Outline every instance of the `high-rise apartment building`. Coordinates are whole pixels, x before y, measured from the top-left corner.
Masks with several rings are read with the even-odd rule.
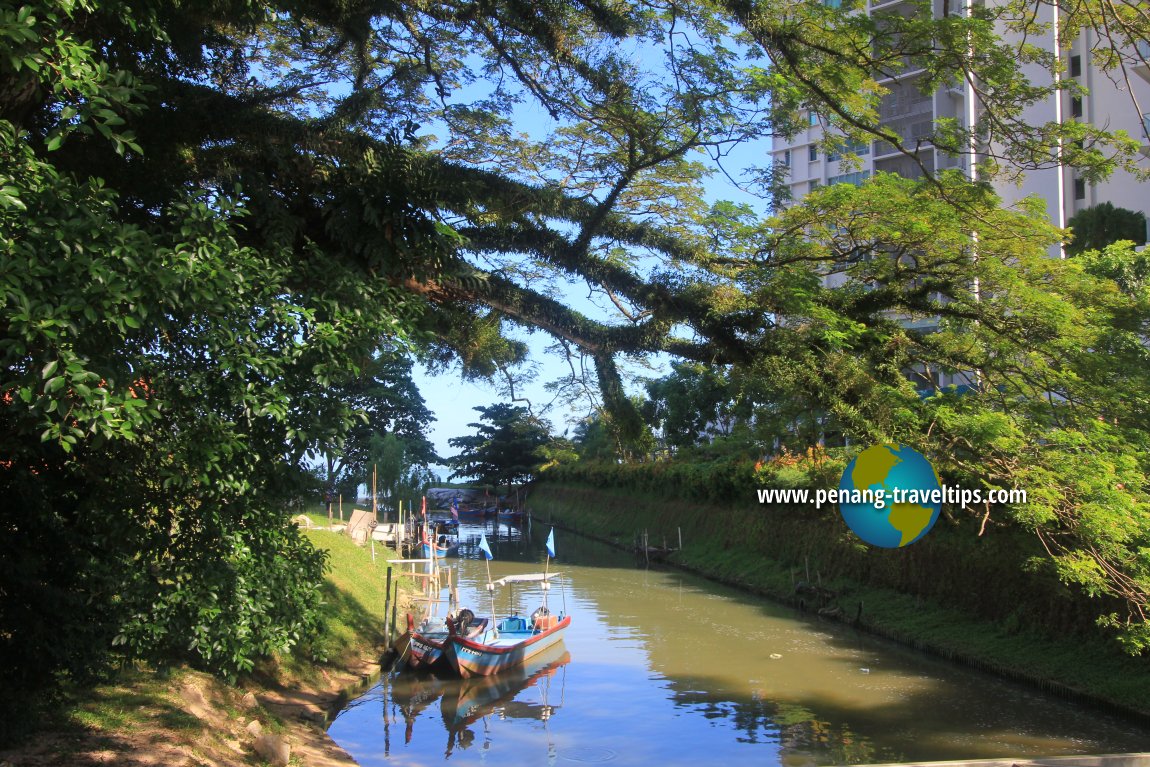
[[[809,125],[791,140],[775,140],[773,161],[786,167],[785,183],[796,200],[822,184],[858,183],[879,170],[914,178],[926,171],[958,168],[971,173],[971,154],[955,155],[936,149],[930,140],[937,119],[952,118],[964,127],[979,119],[979,106],[968,83],[924,94],[918,84],[922,74],[911,66],[897,76],[879,81],[890,91],[881,99],[881,125],[902,137],[904,147],[918,147],[918,163],[883,140],[852,147],[862,163],[854,168],[818,146],[825,129],[821,116],[813,112],[806,116]],[[1056,39],[1057,21],[1050,6],[1039,6],[1052,15],[1045,45],[1066,63],[1062,77],[1077,79],[1089,93],[1080,97],[1063,92],[1032,108],[1026,118],[1036,124],[1052,121],[1083,121],[1112,130],[1121,129],[1141,141],[1143,154],[1150,157],[1150,65],[1150,45],[1124,70],[1106,73],[1092,62],[1093,31],[1086,30],[1067,48],[1060,47]],[[1032,194],[1045,198],[1050,221],[1063,227],[1076,212],[1104,202],[1150,215],[1150,184],[1138,182],[1129,172],[1119,171],[1102,183],[1090,184],[1068,167],[1055,167],[1026,171],[1020,184],[996,181],[996,189],[1006,204]],[[910,4],[899,0],[871,0],[867,5],[867,13],[910,12]],[[1036,83],[1039,77],[1051,78],[1049,72],[1035,70],[1033,76]],[[935,0],[935,14],[942,13],[943,0]],[[1031,36],[1027,42],[1042,45]],[[962,5],[951,1],[949,8]]]
[[[916,159],[885,141],[875,140],[843,150],[857,156],[859,161],[843,162],[834,152],[828,155],[820,144],[827,129],[822,116],[812,111],[806,115],[807,126],[790,140],[776,140],[772,153],[776,165],[785,166],[784,184],[795,201],[820,186],[842,183],[858,184],[876,172],[888,172],[911,178],[946,169],[960,169],[969,176],[981,155],[971,164],[972,153],[954,154],[937,149],[931,141],[937,120],[950,117],[964,127],[978,122],[980,107],[968,82],[926,93],[921,86],[922,71],[910,66],[896,76],[879,81],[890,91],[881,98],[880,125],[901,137],[903,149],[918,147]],[[1130,58],[1134,62],[1123,71],[1105,73],[1092,62],[1093,33],[1087,30],[1066,49],[1056,39],[1057,22],[1050,7],[1044,5],[1052,27],[1044,43],[1066,63],[1062,77],[1078,79],[1088,93],[1079,97],[1064,91],[1031,108],[1025,116],[1032,124],[1073,120],[1084,121],[1112,130],[1123,130],[1140,141],[1143,156],[1150,159],[1150,85],[1150,46]],[[1051,167],[1024,171],[1020,181],[994,181],[995,189],[1006,205],[1033,194],[1045,200],[1049,219],[1062,228],[1077,212],[1104,202],[1145,213],[1150,223],[1150,183],[1140,182],[1127,171],[1119,170],[1102,183],[1090,184],[1072,169],[1051,162]],[[943,372],[918,368],[906,372],[924,389],[971,385],[971,375],[962,371]],[[911,13],[912,4],[903,0],[869,0],[867,13]],[[937,318],[903,318],[905,325],[929,333]],[[1036,83],[1051,77],[1049,71],[1035,69],[1027,73]],[[846,276],[837,272],[826,276],[828,287],[842,282]],[[943,13],[943,0],[934,0],[936,15]],[[1059,245],[1051,248],[1051,257],[1061,256]],[[952,1],[950,7],[961,11],[962,5]],[[1039,45],[1032,35],[1027,42]],[[839,0],[823,0],[832,5]]]

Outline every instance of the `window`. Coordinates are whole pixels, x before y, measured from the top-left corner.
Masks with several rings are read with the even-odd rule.
[[[828,185],[832,185],[840,183],[846,183],[858,186],[871,175],[869,171],[859,171],[835,176],[828,178]]]
[[[811,161],[816,161],[818,158],[818,150],[817,145],[811,144],[808,148],[808,159]]]
[[[1083,116],[1083,101],[1081,96],[1073,96],[1071,99],[1071,116],[1075,118],[1079,118]]]
[[[809,113],[809,125],[813,127],[818,126],[820,122],[818,114],[813,111]]]
[[[1069,69],[1070,76],[1076,78],[1081,77],[1082,71],[1082,63],[1080,55],[1074,55],[1070,56]]]
[[[820,181],[816,179],[810,181],[809,188],[812,192],[817,189],[820,185]]]
[[[1085,179],[1074,179],[1074,200],[1084,200],[1086,197],[1086,184]]]
[[[786,167],[791,167],[791,150],[788,149],[783,151],[782,158],[782,165]]]
[[[828,161],[835,161],[839,160],[842,154],[850,154],[862,156],[870,153],[871,146],[869,142],[857,142],[847,140],[841,150],[835,149],[829,151],[827,157]]]

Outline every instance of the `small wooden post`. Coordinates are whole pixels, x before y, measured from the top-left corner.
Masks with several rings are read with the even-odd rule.
[[[391,624],[389,620],[391,603],[392,567],[388,565],[386,575],[385,599],[384,612],[384,639],[385,643],[390,643],[391,639],[390,631],[391,629]]]
[[[678,550],[682,551],[681,550],[683,545],[682,542],[681,526],[677,528],[678,536]]]
[[[391,626],[396,627],[397,625],[397,610],[399,598],[399,583],[397,578],[395,585],[394,598],[391,603]]]
[[[339,503],[338,507],[340,522],[343,523],[344,521],[344,517],[342,509],[342,493],[339,496]]]

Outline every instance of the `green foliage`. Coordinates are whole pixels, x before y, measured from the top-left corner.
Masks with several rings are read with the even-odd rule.
[[[643,463],[629,463],[584,461],[559,467],[547,477],[549,482],[578,482],[605,488],[625,488],[660,498],[686,498],[694,500],[745,498],[755,487],[755,464],[750,459],[727,459],[705,463],[693,463],[674,461],[659,461]]]
[[[1090,250],[1101,250],[1124,239],[1138,245],[1146,244],[1146,218],[1144,213],[1116,207],[1111,202],[1104,202],[1078,212],[1066,223],[1074,238],[1065,247],[1067,255],[1077,255]]]
[[[109,47],[77,41],[76,29],[104,29],[127,67],[168,42],[156,18],[134,16],[128,6],[47,2],[0,12],[0,35],[14,46],[0,63],[0,344],[0,488],[6,500],[0,520],[0,623],[1,685],[8,690],[5,725],[16,730],[63,678],[89,681],[124,659],[190,663],[228,676],[251,668],[256,659],[304,642],[317,632],[323,558],[287,521],[286,505],[307,481],[302,459],[320,447],[337,442],[355,420],[355,405],[339,398],[332,386],[350,381],[384,338],[402,345],[419,309],[403,303],[397,290],[350,262],[319,259],[316,244],[276,244],[252,236],[265,223],[248,216],[254,196],[236,186],[179,184],[147,202],[110,184],[99,170],[126,184],[125,169],[139,185],[140,148],[162,155],[171,147],[153,132],[131,133],[123,127],[128,118],[143,120],[146,85],[105,62]],[[420,230],[438,243],[442,234],[413,215],[408,250],[423,248]],[[195,70],[195,58],[171,65]]]
[[[573,441],[579,460],[607,461],[614,460],[619,457],[616,450],[616,445],[604,417],[600,416],[592,416],[577,424],[574,431]]]
[[[353,494],[360,483],[370,485],[373,465],[380,464],[380,486],[387,495],[395,493],[400,480],[410,478],[413,471],[424,470],[439,459],[424,432],[435,419],[411,377],[412,361],[398,349],[378,353],[362,367],[356,377],[331,391],[328,398],[342,407],[355,407],[357,417],[340,441],[324,447],[328,487],[344,488],[347,494]]]
[[[516,483],[529,482],[545,467],[550,468],[567,460],[570,449],[566,444],[553,440],[547,423],[528,413],[526,409],[500,403],[485,407],[480,406],[475,408],[481,415],[481,422],[467,424],[475,430],[475,434],[448,439],[450,446],[460,449],[460,453],[447,460],[455,470],[450,478],[472,477],[480,482],[510,489]]]
[[[696,363],[672,363],[672,372],[663,378],[647,382],[646,389],[648,398],[643,412],[649,424],[660,433],[666,445],[673,448],[692,447],[709,434],[729,434],[737,418],[745,420],[751,415],[748,403],[740,398],[731,382],[727,371]]]
[[[252,532],[238,531],[219,535],[209,553],[199,546],[199,556],[175,562],[156,561],[152,563],[165,577],[137,587],[141,591],[130,595],[136,609],[130,612],[112,643],[134,657],[147,659],[161,664],[188,657],[195,665],[232,674],[250,671],[257,659],[287,650],[316,636],[319,626],[320,589],[325,563],[324,556],[300,535],[295,525],[281,519],[277,530],[251,519]]]
[[[412,499],[422,494],[427,486],[436,480],[427,467],[421,443],[413,450],[404,439],[398,437],[392,432],[382,436],[372,435],[366,467],[376,470],[376,490],[379,495],[394,502],[403,499]],[[362,479],[370,489],[372,478],[370,473]]]
[[[101,667],[113,652],[159,660],[184,658],[230,674],[250,667],[254,658],[287,647],[312,632],[322,561],[279,514],[266,511],[288,497],[297,469],[282,460],[285,449],[298,455],[352,418],[325,400],[324,370],[349,365],[355,346],[370,342],[372,333],[340,326],[343,313],[370,310],[369,306],[337,303],[337,292],[304,296],[287,288],[290,272],[283,260],[240,246],[234,236],[243,213],[224,198],[178,202],[152,227],[121,222],[114,194],[93,180],[79,182],[36,158],[28,142],[5,125],[0,136],[12,196],[1,212],[3,291],[8,305],[4,330],[4,490],[14,505],[3,547],[6,582],[3,637],[10,656],[27,660],[15,670],[19,687],[42,685],[60,668],[82,676]],[[41,626],[65,636],[52,662],[43,660]],[[385,294],[369,293],[377,320],[394,320]],[[62,623],[89,628],[62,632]]]
[[[372,434],[397,433],[411,455],[424,419],[398,365],[379,358],[414,347],[433,360],[460,359],[471,374],[506,373],[524,351],[502,334],[507,320],[546,330],[590,364],[619,456],[649,456],[655,445],[619,375],[617,356],[661,352],[731,370],[739,392],[767,380],[757,441],[835,428],[857,440],[904,440],[928,450],[952,471],[999,487],[1086,470],[1119,482],[1129,525],[1114,525],[1081,486],[1015,523],[1033,525],[1063,578],[1123,605],[1122,630],[1140,647],[1145,596],[1141,484],[1126,481],[1145,466],[1147,387],[1137,263],[1114,283],[1112,263],[1065,264],[1043,258],[1058,234],[1031,208],[1005,212],[986,188],[943,173],[917,184],[881,176],[860,188],[836,185],[764,223],[732,204],[703,204],[708,163],[742,143],[794,132],[806,111],[820,112],[847,142],[903,142],[880,124],[881,78],[913,60],[932,91],[962,72],[985,87],[988,120],[972,127],[942,122],[931,141],[959,153],[975,136],[997,152],[990,165],[1005,173],[1048,165],[1053,147],[1087,180],[1135,163],[1138,141],[1079,122],[1027,125],[1022,116],[1061,86],[1022,76],[1062,65],[1033,46],[998,39],[1003,23],[1024,38],[1042,23],[1024,0],[970,15],[869,17],[813,4],[689,3],[671,15],[629,5],[492,3],[480,14],[463,5],[195,4],[37,0],[0,9],[0,343],[0,490],[10,502],[0,521],[0,650],[16,662],[2,672],[5,689],[41,689],[59,674],[87,675],[125,654],[156,658],[178,654],[227,674],[311,631],[317,561],[283,524],[282,501],[295,493],[308,455],[367,454]],[[517,454],[462,463],[458,471],[509,483],[566,456],[564,445],[543,457],[546,429],[494,411]],[[1143,16],[1092,0],[1066,9],[1066,31],[1121,29],[1111,54],[1149,36]],[[625,321],[583,315],[560,298],[573,278],[616,307]],[[937,370],[970,371],[977,385],[967,399],[919,394]],[[526,101],[550,114],[548,135],[521,136],[514,127]],[[288,600],[279,612],[257,582],[283,567]],[[716,493],[731,493],[749,470],[715,466]],[[938,324],[940,333],[915,333],[901,319]],[[620,52],[636,46],[667,55],[635,58]],[[459,444],[479,456],[482,434]],[[822,284],[828,273],[846,278],[840,289]],[[766,186],[772,174],[748,168]]]

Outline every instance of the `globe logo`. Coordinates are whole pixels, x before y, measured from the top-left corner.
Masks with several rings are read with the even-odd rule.
[[[922,538],[934,525],[941,511],[943,491],[940,481],[932,466],[922,454],[905,445],[881,444],[866,449],[847,465],[839,485],[839,508],[844,521],[862,540],[877,547],[894,548],[906,546]]]

